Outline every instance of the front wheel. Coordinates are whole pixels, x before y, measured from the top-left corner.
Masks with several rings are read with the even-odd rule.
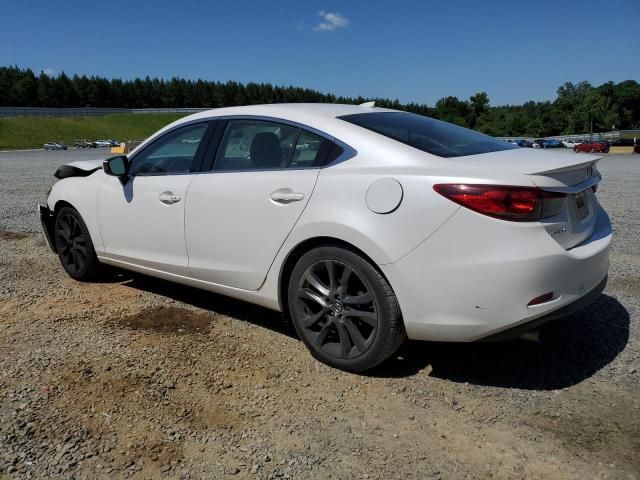
[[[54,240],[56,249],[61,263],[64,269],[72,278],[82,281],[90,280],[98,273],[100,264],[96,256],[94,248],[87,228],[79,213],[74,209],[70,207],[64,207],[57,213],[54,229]]]
[[[303,255],[295,266],[289,279],[288,294],[288,307],[294,325],[299,336],[315,358],[333,367],[348,371],[358,372],[370,369],[387,359],[398,349],[406,337],[398,303],[389,283],[370,262],[354,251],[338,247],[328,246],[314,249]]]

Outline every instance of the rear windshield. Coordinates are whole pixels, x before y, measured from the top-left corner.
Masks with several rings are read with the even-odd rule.
[[[471,130],[438,120],[411,113],[399,112],[371,112],[373,113],[354,114],[338,117],[343,120],[375,132],[421,150],[442,157],[455,157],[473,155],[504,150],[516,149],[520,147]]]

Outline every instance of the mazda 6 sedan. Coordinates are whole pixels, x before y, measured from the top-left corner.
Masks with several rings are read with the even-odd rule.
[[[551,319],[562,317],[593,301],[606,285],[612,234],[609,218],[595,197],[598,184],[597,155],[571,156],[551,151],[523,149],[470,130],[418,115],[365,105],[282,104],[215,109],[189,116],[163,128],[129,154],[100,161],[80,161],[61,166],[54,175],[58,178],[40,212],[46,238],[69,276],[82,281],[94,278],[103,264],[120,267],[213,292],[223,294],[284,312],[314,357],[332,366],[351,371],[368,370],[393,355],[405,339],[466,342],[517,338]]]

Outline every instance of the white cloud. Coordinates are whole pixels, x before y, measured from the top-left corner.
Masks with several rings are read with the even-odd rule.
[[[350,24],[350,20],[345,17],[341,14],[336,12],[329,12],[322,10],[317,13],[323,19],[312,29],[319,32],[326,31],[333,31],[342,28],[346,28]]]
[[[41,71],[45,74],[50,77],[55,76],[57,76],[58,72],[56,70],[49,68],[45,68]]]

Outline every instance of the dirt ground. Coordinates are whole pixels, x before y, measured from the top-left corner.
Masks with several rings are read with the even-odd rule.
[[[353,375],[334,370],[313,360],[282,315],[247,304],[151,278],[115,272],[99,283],[81,284],[67,277],[39,235],[3,231],[0,238],[0,478],[338,478],[563,478],[640,479],[640,403],[638,383],[637,310],[632,307],[633,323],[625,303],[638,299],[640,281],[634,277],[614,277],[606,293],[590,309],[543,329],[540,342],[464,345],[415,342],[407,344],[396,358],[367,375]]]
[[[636,155],[605,155],[598,167],[604,177],[597,195],[612,219],[614,232],[609,283],[600,299],[579,314],[544,327],[539,342],[464,345],[411,342],[393,359],[367,375],[353,375],[330,369],[311,358],[288,322],[279,314],[216,295],[128,273],[114,273],[99,283],[80,284],[67,277],[41,238],[34,207],[54,181],[52,173],[62,162],[106,156],[102,152],[0,152],[0,480],[33,478],[310,479],[520,479],[524,478],[593,479],[640,479],[640,189],[640,157]]]

